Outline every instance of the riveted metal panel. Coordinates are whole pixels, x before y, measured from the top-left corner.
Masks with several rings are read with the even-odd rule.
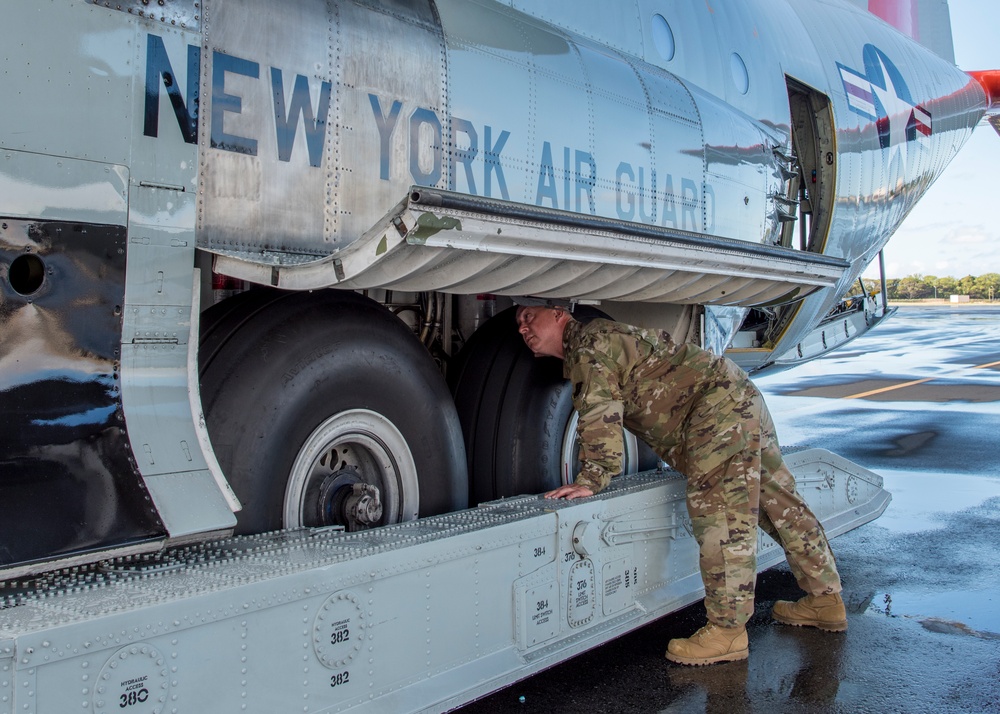
[[[563,614],[559,585],[553,578],[556,569],[553,565],[516,581],[514,585],[514,593],[518,648],[522,650],[530,650],[550,640],[558,634],[561,628]]]
[[[15,680],[13,654],[14,649],[12,640],[0,638],[0,714],[13,714],[14,708],[14,702]]]
[[[204,130],[205,114],[201,106],[199,70],[205,51],[191,25],[160,22],[154,24],[142,19],[135,60],[146,91],[136,92],[129,213],[129,244],[122,342],[122,397],[126,424],[138,467],[168,534],[175,538],[230,528],[236,523],[231,509],[237,503],[219,470],[202,425],[197,378],[193,368],[197,339],[192,345],[192,327],[198,313],[195,262],[199,166],[197,136],[192,120]]]
[[[4,111],[0,113],[0,147],[121,165],[128,165],[134,71],[132,61],[136,34],[132,23],[122,21],[122,15],[86,3],[61,0],[43,0],[39,2],[16,3],[4,8],[4,22],[0,24],[0,47],[4,48]],[[44,28],[44,41],[39,41],[38,34],[24,28]]]
[[[117,10],[141,18],[154,21],[167,26],[195,30],[199,28],[202,1],[198,0],[86,0],[99,7]]]
[[[129,171],[126,166],[75,160],[13,150],[0,151],[0,215],[18,218],[35,218],[44,216],[46,220],[67,221],[82,221],[87,223],[125,225],[127,212]]]
[[[713,27],[714,14],[711,6],[701,3],[675,2],[666,3],[658,0],[636,0],[643,34],[643,58],[649,63],[660,67],[717,96],[722,96],[718,84],[728,76],[728,53],[723,54]],[[670,58],[663,57],[658,51],[652,37],[651,22],[654,14],[659,14],[667,21],[672,33],[675,50]]]
[[[611,615],[622,611],[633,605],[637,588],[638,569],[632,565],[631,559],[627,557],[603,564],[601,581],[602,589],[602,611],[605,616]]]
[[[677,473],[622,476],[597,497],[570,502],[521,497],[494,502],[469,510],[352,534],[323,529],[278,532],[171,550],[156,556],[123,558],[48,576],[39,584],[23,583],[0,598],[0,695],[3,691],[5,657],[17,650],[13,710],[52,714],[75,710],[84,702],[95,711],[147,686],[151,707],[165,691],[170,707],[179,711],[243,709],[261,714],[285,710],[296,701],[304,712],[385,711],[445,711],[566,659],[702,598],[697,545],[689,535],[673,539],[674,526],[664,521],[660,538],[630,532],[635,523],[657,526],[665,513],[684,509],[684,479]],[[790,455],[788,464],[797,472],[813,467],[832,471],[834,484],[819,516],[832,535],[876,517],[888,503],[877,476],[828,453],[814,450]],[[520,577],[525,547],[547,537],[557,539],[560,552],[572,553],[575,525],[582,523],[617,532],[616,546],[596,538],[587,560],[559,560]],[[571,611],[564,588],[575,580],[585,585],[589,615]],[[762,548],[757,566],[764,569],[781,561],[780,549]],[[803,478],[802,495],[811,500],[817,485]],[[634,588],[634,607],[621,592]]]
[[[448,65],[434,4],[424,0],[416,2],[373,2],[343,2],[336,4],[336,41],[340,83],[333,102],[338,117],[330,123],[330,139],[336,142],[328,169],[336,170],[328,197],[328,220],[324,242],[311,242],[323,250],[350,245],[366,232],[403,196],[414,182],[447,187],[450,168],[451,143],[467,141],[465,134],[454,136],[450,121]]]
[[[586,558],[573,564],[569,570],[568,583],[566,590],[567,606],[567,620],[570,627],[580,627],[590,623],[596,612],[597,604],[595,567],[592,559]]]
[[[308,245],[323,245],[328,203],[336,205],[336,197],[327,193],[332,186],[332,142],[336,135],[335,104],[338,100],[336,29],[331,3],[317,0],[287,3],[205,1],[202,22],[204,41],[201,58],[200,189],[205,199],[199,207],[199,227],[210,244],[304,251]]]

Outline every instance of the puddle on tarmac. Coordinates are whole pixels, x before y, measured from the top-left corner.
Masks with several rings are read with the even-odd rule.
[[[990,499],[1000,497],[1000,480],[992,477],[887,470],[878,472],[883,476],[884,486],[892,495],[893,500],[885,513],[872,523],[896,534],[909,534],[947,528],[956,513],[981,506]],[[921,592],[902,590],[875,593],[867,612],[918,620],[927,630],[942,633],[1000,639],[1000,591],[992,588],[987,590]]]
[[[1000,496],[1000,480],[992,477],[904,471],[878,470],[884,481],[884,488],[892,494],[892,501],[887,509],[874,523],[895,533],[914,533],[947,527],[949,515],[980,505],[988,499]]]
[[[979,637],[987,639],[1000,639],[1000,593],[992,589],[967,592],[952,592],[917,593],[905,591],[894,591],[890,593],[875,593],[867,612],[874,614],[915,619],[926,629],[941,633]]]

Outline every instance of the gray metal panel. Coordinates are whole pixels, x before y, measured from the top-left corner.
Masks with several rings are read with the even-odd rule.
[[[776,193],[784,194],[784,185],[775,168],[773,149],[783,147],[779,139],[750,122],[736,122],[732,113],[723,112],[718,104],[706,97],[698,97],[705,142],[704,152],[706,164],[705,182],[713,197],[705,199],[705,203],[713,202],[715,206],[711,213],[715,223],[713,233],[751,242],[763,242],[774,243],[774,233],[779,225],[770,196]]]
[[[198,146],[186,139],[164,87],[186,87],[189,79],[188,46],[199,47],[199,36],[190,31],[141,22],[128,15],[112,15],[121,21],[144,25],[135,48],[137,66],[144,67],[152,61],[159,46],[170,60],[169,78],[156,74],[158,100],[155,136],[147,135],[146,92],[137,91],[133,96],[134,116],[126,281],[121,348],[122,403],[135,461],[169,536],[177,538],[200,532],[220,531],[236,525],[232,511],[239,505],[220,473],[202,424],[197,376],[191,367],[193,315],[197,314],[194,287],[195,226],[198,203]]]
[[[581,165],[580,172],[584,181],[592,169],[596,169],[592,208],[582,201],[577,206],[576,199],[582,192],[577,189],[572,210],[577,212],[619,218],[617,173],[622,162],[636,167],[651,166],[653,162],[651,129],[648,100],[639,77],[633,67],[622,58],[590,47],[580,46],[578,50],[588,83],[587,97],[590,103],[592,146],[586,148],[593,156],[593,166]],[[700,175],[694,178],[700,184]]]
[[[449,142],[448,103],[446,75],[447,63],[439,26],[430,1],[412,2],[342,2],[337,5],[340,81],[333,104],[338,112],[339,133],[335,159],[337,178],[330,191],[330,218],[336,228],[327,229],[328,240],[336,247],[348,246],[372,226],[415,181],[411,174],[411,162],[432,174],[441,161],[440,186],[446,186],[448,165],[446,148],[431,140],[435,118],[441,126],[442,141]],[[412,142],[413,132],[424,137],[424,142]],[[328,127],[332,139],[336,127]]]
[[[126,166],[60,158],[14,150],[0,152],[0,214],[11,217],[32,218],[43,217],[47,220],[75,220],[108,225],[125,225],[127,215],[128,171]]]
[[[201,0],[159,0],[152,4],[147,0],[86,0],[99,7],[121,11],[142,18],[160,23],[165,26],[197,30],[200,25]]]
[[[0,637],[0,714],[13,714],[14,710],[14,641]]]
[[[122,348],[122,388],[126,422],[138,467],[146,478],[159,474],[207,468],[190,425],[191,419],[187,388],[186,356],[188,348],[186,334],[184,342],[180,344],[152,341],[136,344],[123,343]]]
[[[333,144],[325,139],[336,136],[330,112],[320,108],[332,107],[337,86],[337,29],[327,0],[313,0],[291,3],[205,1],[203,15],[202,85],[200,115],[200,189],[206,199],[199,207],[199,228],[212,244],[291,249],[323,244],[324,233],[335,230],[335,221],[328,227],[328,209],[335,217],[336,201],[328,202],[328,190],[333,183]],[[309,155],[307,115],[318,121],[317,155]],[[289,141],[278,136],[279,111],[292,126],[293,138]],[[294,106],[301,107],[302,114],[295,114]],[[267,32],[253,31],[266,26]]]
[[[480,508],[354,534],[323,530],[279,532],[175,550],[159,558],[127,558],[56,574],[42,593],[23,593],[0,599],[0,667],[18,653],[10,672],[0,671],[0,693],[8,686],[15,711],[58,714],[86,705],[96,712],[110,711],[144,688],[151,706],[167,703],[179,711],[244,707],[247,712],[286,711],[292,702],[301,711],[444,711],[534,673],[700,599],[703,595],[698,569],[698,551],[685,510],[685,480],[676,473],[615,478],[610,488],[593,498],[553,503],[531,495],[485,504]],[[826,452],[814,449],[788,457],[800,489],[833,535],[878,517],[890,500],[876,475]],[[781,561],[782,551],[761,532],[758,565],[762,570]]]
[[[448,55],[448,96],[452,139],[456,146],[448,146],[446,153],[453,158],[446,163],[457,172],[449,184],[469,193],[524,202],[534,202],[536,182],[528,156],[535,151],[532,127],[537,117],[533,106],[537,96],[531,65],[527,59],[539,47],[551,45],[552,40],[543,32],[523,24],[523,18],[494,4],[483,5],[455,0],[445,0],[436,4],[440,14]],[[469,183],[465,166],[455,156],[455,149],[469,149],[469,128],[478,135],[478,149],[468,165],[474,184]],[[574,115],[574,107],[566,107],[564,111]],[[570,51],[566,43],[561,43],[563,52]]]
[[[165,321],[164,329],[171,329],[170,335],[178,343],[185,344],[190,326],[191,283],[194,249],[194,235],[190,227],[178,230],[178,226],[169,224],[171,210],[166,204],[185,204],[179,211],[193,219],[195,198],[190,194],[160,191],[158,197],[155,190],[138,188],[132,192],[129,244],[129,269],[125,300],[131,307],[125,318],[147,324],[158,319]],[[142,218],[143,210],[159,206],[164,209],[147,224]],[[131,342],[149,334],[125,333],[124,341]],[[156,220],[163,221],[158,226]]]
[[[728,55],[719,44],[714,28],[712,7],[704,3],[692,2],[664,2],[660,0],[637,0],[643,35],[643,58],[651,64],[661,67],[691,83],[717,95],[722,96],[722,90],[718,84],[729,76]],[[658,54],[651,35],[650,22],[654,14],[661,14],[670,25],[675,45],[675,54],[669,61]]]
[[[640,30],[640,19],[634,0],[617,0],[613,6],[614,12],[608,12],[609,6],[605,0],[510,0],[511,6],[526,14],[535,16],[548,23],[568,29],[583,36],[637,56],[642,55],[642,34]]]
[[[790,139],[787,93],[781,64],[785,57],[783,36],[778,34],[786,32],[789,12],[785,2],[770,0],[722,0],[712,4],[713,29],[717,37],[723,74],[718,78],[717,86],[724,91],[710,90],[740,111],[785,135],[786,142]],[[749,85],[745,93],[740,92],[733,78],[732,54],[739,55],[746,67]]]
[[[144,478],[145,485],[171,538],[178,539],[193,535],[214,532],[231,533],[236,521],[230,504],[224,496],[214,475],[208,469],[192,470],[189,462],[188,470],[149,475]],[[183,453],[195,453],[199,448],[197,442],[191,443],[183,441],[177,445]],[[145,454],[138,455],[140,462]]]
[[[0,25],[0,44],[4,49],[4,102],[7,107],[16,102],[17,111],[0,111],[0,147],[121,165],[129,164],[129,135],[132,124],[133,56],[136,36],[134,27],[121,22],[121,15],[80,2],[61,0],[41,0],[32,3],[16,2],[4,7],[5,20]],[[24,27],[45,28],[43,41],[37,34],[21,32]]]

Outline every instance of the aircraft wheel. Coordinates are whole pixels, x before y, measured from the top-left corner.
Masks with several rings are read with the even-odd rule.
[[[572,482],[580,468],[576,432],[578,416],[572,405],[571,385],[563,378],[561,361],[553,358],[535,358],[516,330],[515,309],[511,308],[497,315],[476,331],[459,354],[451,374],[450,382],[464,433],[470,478],[469,492],[471,505],[503,497],[544,492]],[[650,448],[625,431],[625,473],[655,468],[658,460]],[[573,315],[583,321],[606,315],[595,309],[579,305]]]
[[[244,507],[238,515],[238,533],[260,532],[285,527],[340,525],[356,530],[464,508],[467,502],[467,480],[459,422],[444,380],[428,353],[398,318],[376,303],[357,294],[330,290],[302,294],[255,289],[206,310],[200,357],[202,400],[209,432],[219,462]]]

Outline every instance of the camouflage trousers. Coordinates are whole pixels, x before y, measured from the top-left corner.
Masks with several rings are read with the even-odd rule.
[[[772,420],[760,392],[750,383],[732,401],[717,405],[707,414],[697,415],[688,429],[683,449],[677,455],[678,468],[687,476],[687,505],[694,535],[700,547],[700,567],[706,593],[705,602],[709,622],[726,627],[743,626],[753,613],[758,537],[758,526],[782,546],[794,577],[807,594],[817,595],[841,592],[841,584],[836,564],[822,525],[797,493],[793,476],[783,461]]]

